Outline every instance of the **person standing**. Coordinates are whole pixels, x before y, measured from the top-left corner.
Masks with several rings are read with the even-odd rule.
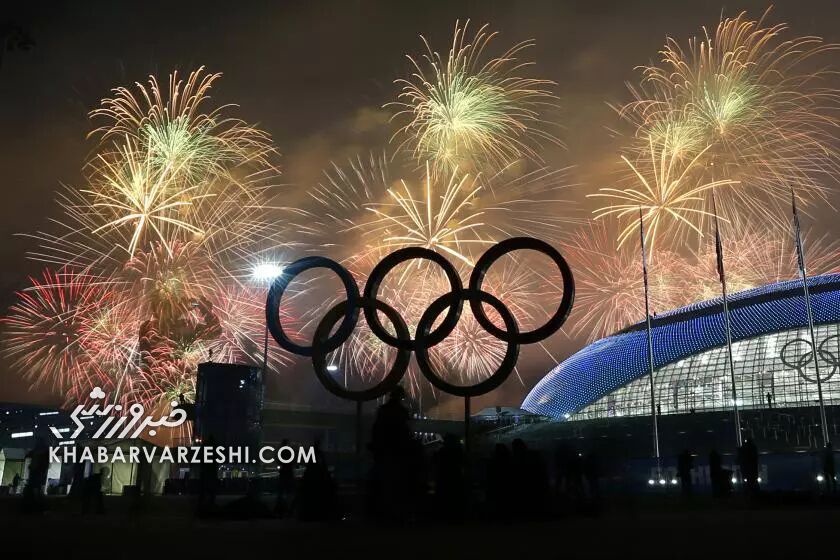
[[[834,452],[832,443],[830,441],[826,443],[824,450],[823,465],[823,470],[826,483],[826,490],[833,495],[836,489],[836,472]]]
[[[712,492],[715,497],[721,497],[724,493],[725,485],[724,474],[721,463],[721,456],[716,450],[712,449],[709,454],[709,468],[710,480],[712,488]]]
[[[678,460],[678,474],[681,484],[682,493],[685,498],[690,498],[692,494],[692,482],[691,473],[693,466],[693,457],[691,453],[687,448],[680,453]]]
[[[44,504],[44,491],[46,483],[49,466],[49,450],[43,438],[38,438],[35,447],[26,455],[30,459],[29,470],[29,474],[24,489],[24,510],[29,512],[42,511]]]
[[[739,464],[746,494],[753,497],[758,491],[758,472],[759,468],[758,461],[758,450],[751,438],[747,438],[739,450]]]

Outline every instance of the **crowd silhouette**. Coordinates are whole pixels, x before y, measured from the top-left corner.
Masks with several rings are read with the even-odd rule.
[[[569,514],[596,514],[603,510],[602,481],[605,474],[603,461],[596,450],[582,451],[566,441],[561,441],[554,447],[552,460],[548,462],[542,450],[530,448],[523,439],[513,439],[510,444],[496,443],[485,460],[472,465],[459,436],[448,434],[432,446],[434,451],[427,454],[423,444],[413,431],[403,389],[397,387],[377,409],[366,450],[369,465],[363,486],[364,504],[362,515],[382,523],[403,524],[422,519],[450,522],[479,518],[491,521],[530,520]],[[276,495],[273,516],[294,517],[302,521],[335,522],[359,510],[344,502],[324,453],[316,442],[315,449],[316,461],[305,466],[302,476],[296,477],[297,464],[289,463],[280,466],[274,489]],[[748,437],[737,452],[737,470],[724,468],[720,454],[714,448],[708,455],[709,479],[714,497],[723,498],[731,494],[736,480],[748,499],[756,498],[759,491],[759,453],[752,439]],[[685,448],[676,458],[676,474],[684,499],[693,500],[696,475],[695,454]],[[199,497],[200,512],[213,507],[217,483],[215,466],[202,467]]]
[[[615,464],[606,463],[596,450],[581,451],[569,440],[558,441],[547,461],[543,449],[532,448],[522,439],[513,439],[510,444],[498,443],[469,457],[460,437],[449,433],[436,442],[421,439],[414,431],[402,388],[397,387],[377,409],[366,450],[364,482],[342,493],[318,441],[313,447],[315,461],[302,465],[287,463],[279,464],[276,478],[256,477],[220,480],[217,463],[202,463],[197,469],[198,479],[182,479],[185,494],[191,486],[196,496],[196,513],[200,516],[229,517],[293,517],[305,522],[335,522],[357,514],[382,523],[407,524],[419,520],[458,522],[472,518],[489,521],[534,520],[561,515],[599,513],[603,510],[602,483]],[[748,502],[760,496],[761,481],[758,449],[752,437],[746,437],[736,455],[737,465],[725,468],[721,454],[713,448],[708,455],[708,474],[713,496],[720,500],[732,494],[735,484]],[[36,513],[44,508],[44,491],[49,469],[48,447],[42,440],[29,452],[29,474],[23,487],[23,510]],[[102,485],[109,476],[106,466],[85,475],[82,465],[75,466],[71,494],[80,504],[81,513],[104,513]],[[685,448],[676,457],[676,475],[667,482],[661,468],[654,488],[669,487],[679,481],[683,499],[693,501],[697,482],[702,473],[695,465],[696,454]],[[828,493],[835,492],[834,448],[828,443],[820,457],[824,485]],[[220,482],[246,482],[245,497],[217,504]],[[138,477],[137,496],[150,492],[148,472]],[[264,504],[262,496],[267,489],[275,495],[273,507]],[[213,449],[216,441],[209,436],[203,444]],[[290,446],[289,440],[283,440],[282,447]]]

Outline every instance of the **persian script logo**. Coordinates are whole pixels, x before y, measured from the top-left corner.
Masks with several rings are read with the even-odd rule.
[[[108,404],[101,407],[98,402],[86,410],[84,405],[79,405],[72,411],[71,418],[77,427],[68,439],[77,439],[86,427],[80,419],[95,416],[108,416],[90,439],[135,438],[146,432],[151,437],[157,434],[156,428],[162,427],[173,428],[181,426],[187,420],[187,413],[183,408],[179,408],[177,400],[170,403],[172,410],[169,414],[156,419],[151,415],[147,415],[144,406],[138,403],[131,406],[126,414],[115,416],[110,414],[122,412],[123,408],[120,404]],[[92,401],[104,401],[106,395],[102,389],[97,385],[89,395]],[[65,439],[56,427],[49,427],[56,439]]]

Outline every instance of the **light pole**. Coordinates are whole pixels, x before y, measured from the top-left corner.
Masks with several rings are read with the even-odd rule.
[[[730,376],[732,402],[736,435],[736,443],[739,450],[743,445],[743,439],[737,393],[736,377],[733,353],[731,318],[728,300],[727,286],[725,274],[723,250],[715,199],[712,189],[712,201],[715,231],[715,243],[717,266],[722,295],[725,337],[727,348],[728,361]]]
[[[270,286],[274,279],[283,273],[284,267],[280,264],[269,262],[264,262],[254,266],[252,270],[252,277],[256,282]],[[269,336],[268,323],[266,322],[264,330],[264,345],[263,368],[263,385],[264,385],[267,372],[268,334]]]
[[[830,439],[824,402],[821,375],[819,364],[819,352],[816,341],[813,310],[808,283],[808,277],[803,244],[801,236],[801,228],[797,208],[795,191],[791,187],[792,208],[794,223],[794,231],[796,248],[799,272],[802,280],[804,297],[810,338],[811,348],[814,361],[816,383],[818,394],[819,411],[821,422],[821,429],[824,447],[828,448],[830,444]]]
[[[658,409],[656,401],[655,384],[655,375],[652,333],[652,322],[650,308],[649,288],[646,251],[645,235],[642,210],[640,206],[639,211],[640,237],[645,303],[647,342],[647,352],[649,371],[649,381],[651,404],[651,413],[653,432],[653,445],[654,455],[656,462],[656,480],[661,482],[662,476],[661,459],[658,426]]]

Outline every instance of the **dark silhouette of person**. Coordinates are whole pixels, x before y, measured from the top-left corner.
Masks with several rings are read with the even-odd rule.
[[[178,403],[177,408],[183,409],[186,414],[186,419],[188,420],[195,421],[195,404],[187,402],[186,396],[181,392],[178,397]]]
[[[720,454],[713,448],[708,455],[710,479],[712,488],[712,492],[715,497],[720,497],[724,495],[727,487],[727,481],[723,478],[726,476],[722,467]]]
[[[684,449],[678,457],[677,474],[680,480],[683,497],[690,498],[692,494],[692,478],[691,473],[693,466],[693,457],[689,449]]]
[[[661,416],[662,412],[661,411],[661,405],[659,404],[656,405],[657,416]]]
[[[294,472],[296,465],[295,461],[281,464],[278,474],[276,491],[275,514],[282,516],[291,509],[294,492]],[[289,445],[289,441],[285,439],[281,443],[281,447],[285,447]]]
[[[315,461],[307,464],[300,485],[298,499],[298,516],[301,521],[309,522],[314,521],[334,521],[340,519],[336,488],[324,456],[320,448],[320,444],[316,442],[314,446]]]
[[[24,511],[31,512],[35,512],[42,511],[45,505],[44,496],[44,491],[46,483],[49,466],[49,450],[44,439],[39,437],[35,445],[26,455],[30,460],[29,467],[29,474],[24,487],[23,505]]]
[[[826,490],[830,493],[834,493],[836,489],[836,472],[834,452],[832,443],[829,440],[825,445],[823,457],[823,469],[826,485]]]
[[[405,394],[402,388],[398,386],[391,393],[387,401],[378,408],[372,429],[372,435],[369,447],[373,457],[373,465],[370,494],[370,506],[374,516],[390,520],[404,520],[412,514],[418,492],[419,478],[422,471],[422,452],[411,431],[409,412],[402,402]]]
[[[512,459],[516,492],[515,496],[519,499],[522,511],[529,517],[539,517],[546,513],[546,499],[548,495],[549,487],[546,468],[541,456],[538,452],[529,449],[522,439],[516,438],[512,443]]]
[[[78,504],[81,499],[83,498],[86,486],[85,485],[85,462],[77,462],[73,464],[72,471],[72,476],[70,488],[70,497]]]
[[[212,512],[216,504],[215,502],[218,489],[218,465],[213,461],[202,462],[199,467],[199,488],[198,511],[199,515],[206,515]],[[211,449],[215,447],[215,440],[212,435],[207,437],[204,443],[204,447]]]
[[[514,476],[511,452],[506,445],[500,443],[495,446],[493,454],[488,464],[487,485],[487,498],[490,512],[494,519],[502,519],[509,516],[513,505],[513,492],[512,477]]]
[[[584,497],[583,468],[582,454],[576,450],[572,450],[568,464],[568,494],[571,504],[579,507]]]
[[[412,436],[409,441],[406,474],[408,482],[407,503],[407,513],[411,518],[416,517],[422,505],[423,500],[427,493],[427,472],[422,440],[417,437]],[[465,476],[465,484],[468,479]]]
[[[465,495],[464,486],[464,462],[463,451],[460,440],[452,434],[446,434],[443,439],[443,444],[434,456],[435,480],[435,495],[439,517],[453,519],[458,518],[462,515]]]
[[[758,473],[759,469],[758,458],[758,450],[751,438],[747,438],[738,451],[738,456],[740,469],[745,491],[748,496],[754,496],[757,492],[759,488],[758,483]]]
[[[11,487],[11,493],[12,495],[16,495],[18,490],[18,487],[20,483],[20,477],[19,473],[16,473],[13,478],[12,480]]]
[[[561,502],[566,500],[570,491],[570,470],[573,459],[573,452],[571,448],[568,444],[562,443],[556,446],[554,454],[555,488],[555,496]]]
[[[84,480],[84,484],[82,508],[82,512],[85,514],[89,512],[92,506],[96,514],[104,514],[104,501],[102,489],[103,478],[108,474],[107,468],[102,468],[100,471],[93,473]]]
[[[773,407],[773,402],[772,395],[769,391],[766,395],[766,397],[768,408],[772,409]]]
[[[600,490],[600,484],[601,470],[600,459],[595,451],[591,451],[584,456],[583,461],[583,472],[587,484],[590,500],[593,505],[598,506],[600,502],[601,495]]]
[[[398,386],[392,390],[387,401],[378,408],[373,427],[371,446],[374,455],[392,455],[397,452],[404,452],[407,448],[412,435],[409,423],[410,417],[408,410],[403,404],[405,394],[403,389]]]

